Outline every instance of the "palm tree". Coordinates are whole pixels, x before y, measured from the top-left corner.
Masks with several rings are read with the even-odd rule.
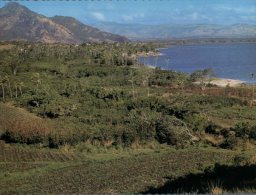
[[[38,93],[39,89],[39,85],[41,84],[40,73],[34,73],[31,78],[31,80],[36,86],[36,93]]]
[[[4,78],[7,83],[8,88],[10,97],[12,100],[13,96],[11,87],[10,80],[8,77],[9,76],[5,76]]]
[[[14,82],[15,90],[15,98],[19,97],[18,96],[18,86],[16,82]]]
[[[0,77],[0,83],[2,91],[2,99],[4,103],[5,100],[5,85],[6,81],[4,77]]]
[[[25,83],[21,82],[19,84],[19,88],[18,86],[20,93],[20,95],[23,95],[22,86],[23,88],[24,84]]]
[[[130,70],[131,80],[129,80],[132,84],[132,89],[133,99],[135,99],[135,94],[134,81],[133,72],[132,67]]]
[[[256,77],[256,75],[253,73],[251,73],[252,83],[252,106],[254,102],[255,85],[255,81],[254,80]]]

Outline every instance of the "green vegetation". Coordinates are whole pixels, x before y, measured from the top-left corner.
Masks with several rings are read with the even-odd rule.
[[[28,193],[43,192],[55,193],[66,192],[70,193],[77,192],[83,193],[124,192],[158,192],[159,186],[167,184],[163,177],[179,178],[191,174],[208,173],[205,169],[219,163],[225,166],[242,166],[241,162],[249,166],[247,160],[253,167],[254,155],[249,152],[255,150],[256,136],[256,107],[251,106],[252,89],[246,85],[238,88],[196,85],[192,82],[210,78],[212,74],[211,70],[198,71],[190,75],[183,73],[145,67],[137,62],[136,55],[152,51],[156,54],[156,48],[160,46],[152,43],[111,43],[71,45],[13,42],[6,43],[2,42],[0,48],[0,131],[1,144],[0,165],[2,172],[0,176],[1,193],[28,192]],[[215,165],[213,176],[218,173],[219,167]],[[245,157],[241,157],[241,151],[248,150]],[[247,191],[244,187],[236,189]],[[163,192],[165,188],[161,188],[159,192]],[[199,175],[193,175],[196,179]]]

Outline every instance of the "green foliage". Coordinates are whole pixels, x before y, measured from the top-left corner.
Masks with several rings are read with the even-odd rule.
[[[163,116],[157,121],[156,128],[156,132],[157,140],[161,143],[166,143],[170,145],[174,145],[181,146],[187,143],[191,140],[191,134],[186,125],[184,122],[174,117]]]
[[[211,134],[216,135],[220,135],[222,130],[223,130],[220,126],[215,124],[211,122],[209,122],[209,125],[205,128],[205,132]]]
[[[187,113],[185,117],[185,121],[189,124],[187,125],[193,130],[191,131],[198,132],[205,132],[206,129],[209,124],[209,122],[206,116],[203,115],[199,113]]]
[[[139,64],[136,60],[136,54],[154,51],[157,45],[140,43],[116,43],[86,44],[77,46],[57,44],[27,43],[12,43],[18,45],[9,50],[0,50],[0,95],[1,101],[10,102],[22,107],[40,117],[43,122],[50,120],[53,125],[49,128],[38,128],[34,126],[27,126],[23,123],[12,125],[2,125],[3,139],[10,142],[42,144],[52,148],[59,148],[66,144],[74,145],[86,142],[102,147],[121,146],[129,147],[135,144],[155,142],[178,146],[187,144],[195,134],[209,133],[227,138],[233,129],[227,129],[225,135],[221,132],[222,126],[228,126],[217,117],[228,118],[232,126],[238,122],[237,117],[247,121],[256,120],[256,113],[253,109],[247,110],[248,102],[245,98],[241,98],[218,95],[198,95],[198,87],[191,84],[192,77],[207,77],[212,74],[210,70],[206,70],[189,75],[180,72],[148,68]],[[255,139],[255,126],[250,125],[249,130],[244,134],[240,127],[236,127],[237,136]],[[248,93],[246,89],[241,90],[229,89],[230,92]],[[17,75],[13,73],[12,65],[15,61],[17,66]],[[222,92],[227,94],[223,88]]]
[[[250,138],[256,140],[256,126],[251,124],[248,122],[240,122],[234,125],[236,126],[235,127],[230,129],[234,131],[235,131],[237,137],[248,138]]]
[[[132,110],[129,114],[129,121],[130,125],[136,132],[138,136],[138,137],[141,141],[152,140],[156,137],[156,123],[160,115],[159,113],[151,111],[148,109],[134,109],[136,110]]]
[[[189,78],[186,74],[174,71],[169,71],[157,69],[153,72],[155,73],[151,75],[149,79],[150,85],[167,86],[174,86],[176,85],[181,86],[187,83]]]
[[[249,137],[255,140],[256,140],[256,125],[252,126],[251,125],[250,134],[249,132]]]
[[[238,142],[238,139],[237,138],[232,136],[233,137],[230,137],[226,138],[224,142],[219,146],[222,148],[229,149],[233,149],[237,146]]]
[[[250,132],[249,123],[241,122],[239,123],[237,123],[234,128],[233,130],[235,131],[237,137],[248,137]]]
[[[212,78],[214,75],[214,73],[212,69],[205,69],[203,70],[199,70],[194,72],[190,75],[190,79],[192,82],[199,81],[197,80],[201,81],[203,80]]]

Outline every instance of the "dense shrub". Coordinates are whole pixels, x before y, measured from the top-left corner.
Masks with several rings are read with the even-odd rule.
[[[170,145],[183,145],[191,140],[192,137],[190,136],[192,135],[188,129],[185,123],[178,119],[173,116],[172,117],[166,116],[161,116],[163,117],[159,118],[156,124],[156,139],[161,143],[166,143]]]
[[[229,149],[233,149],[237,146],[238,142],[237,138],[233,136],[229,136],[231,137],[227,137],[224,141],[220,146],[222,148]]]
[[[159,98],[153,97],[141,97],[135,100],[131,100],[127,102],[127,110],[140,109],[140,108],[145,109],[147,108],[151,110],[156,112],[160,112],[168,114],[170,113],[166,113],[170,110],[166,107],[168,104],[168,102],[165,102]]]
[[[152,111],[151,111],[148,109],[134,109],[136,110],[132,110],[129,114],[129,120],[131,128],[135,130],[139,140],[143,141],[154,140],[156,136],[156,131],[155,126],[156,128],[156,123],[160,115],[159,113]]]
[[[132,144],[136,139],[136,134],[134,132],[130,131],[124,131],[121,136],[121,144],[122,144],[126,147],[128,147],[132,145]]]
[[[241,122],[239,123],[237,123],[234,128],[231,129],[234,131],[235,131],[237,137],[249,137],[250,132],[250,128],[249,123]]]
[[[192,137],[192,133],[188,129],[185,123],[174,116],[170,116],[162,114],[157,112],[151,111],[148,109],[131,110],[130,117],[130,122],[132,129],[136,130],[136,134],[141,141],[157,140],[160,143],[166,143],[170,145],[183,145],[189,141],[190,141]]]
[[[205,132],[211,134],[218,135],[222,132],[220,132],[222,128],[218,125],[215,124],[211,122],[210,123],[205,129]]]
[[[249,135],[250,138],[256,140],[256,125],[255,125],[251,127]]]
[[[0,75],[1,79],[0,100],[11,101],[35,114],[19,118],[20,112],[14,118],[13,111],[0,117],[0,127],[6,141],[32,144],[33,143],[43,143],[49,147],[56,148],[64,144],[74,145],[86,141],[103,146],[107,145],[130,146],[134,143],[154,141],[175,145],[186,143],[191,139],[193,133],[198,134],[206,132],[216,135],[221,134],[226,138],[230,138],[230,132],[235,132],[237,137],[247,137],[251,139],[256,139],[255,125],[237,125],[230,129],[221,130],[222,122],[218,118],[228,117],[232,125],[240,117],[247,121],[253,121],[255,117],[254,110],[246,110],[248,105],[246,97],[251,97],[251,91],[248,87],[241,90],[234,88],[206,88],[203,96],[197,93],[202,92],[199,86],[195,86],[191,81],[201,77],[207,77],[209,72],[198,72],[190,76],[180,72],[158,69],[150,69],[139,64],[134,58],[136,53],[154,50],[152,45],[138,43],[116,44],[84,44],[76,47],[68,45],[55,44],[50,46],[45,44],[24,43],[24,47],[28,44],[28,56],[24,55],[24,61],[18,64],[17,74],[13,75],[8,58],[13,55],[9,52],[0,52]],[[58,129],[46,127],[34,121],[35,117],[42,123],[50,120]],[[34,115],[43,117],[42,121]],[[214,123],[208,122],[209,117]],[[19,53],[17,49],[11,51]]]
[[[209,122],[206,116],[203,115],[199,113],[187,113],[185,117],[185,120],[188,125],[188,126],[192,131],[197,132],[205,132],[206,128],[209,126]]]

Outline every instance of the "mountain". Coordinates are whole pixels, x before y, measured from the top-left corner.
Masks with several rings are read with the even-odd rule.
[[[128,41],[128,39],[122,36],[116,35],[109,33],[103,32],[98,29],[84,24],[80,22],[74,18],[70,17],[58,16],[56,16],[51,18],[52,21],[65,27],[70,31],[74,34],[73,35],[81,41],[83,42],[98,41],[112,41],[114,40],[119,42],[123,42]]]
[[[122,36],[112,34],[100,31],[99,29],[88,26],[71,17],[58,16],[51,18],[38,14],[21,5],[17,3],[10,2],[0,9],[0,40],[21,40],[41,42],[52,43],[60,42],[62,43],[77,44],[85,42],[101,42],[105,41],[114,42],[121,42],[128,41],[128,39]]]
[[[123,24],[115,23],[106,22],[102,23],[94,24],[94,26],[104,31],[119,34],[127,37],[131,39],[140,39],[138,40],[147,39],[157,39],[164,38],[162,39],[175,38],[239,38],[256,37],[256,25],[242,24],[236,24],[227,26],[223,25],[209,24],[186,24],[188,25],[180,24],[167,24],[155,25],[133,24]]]

